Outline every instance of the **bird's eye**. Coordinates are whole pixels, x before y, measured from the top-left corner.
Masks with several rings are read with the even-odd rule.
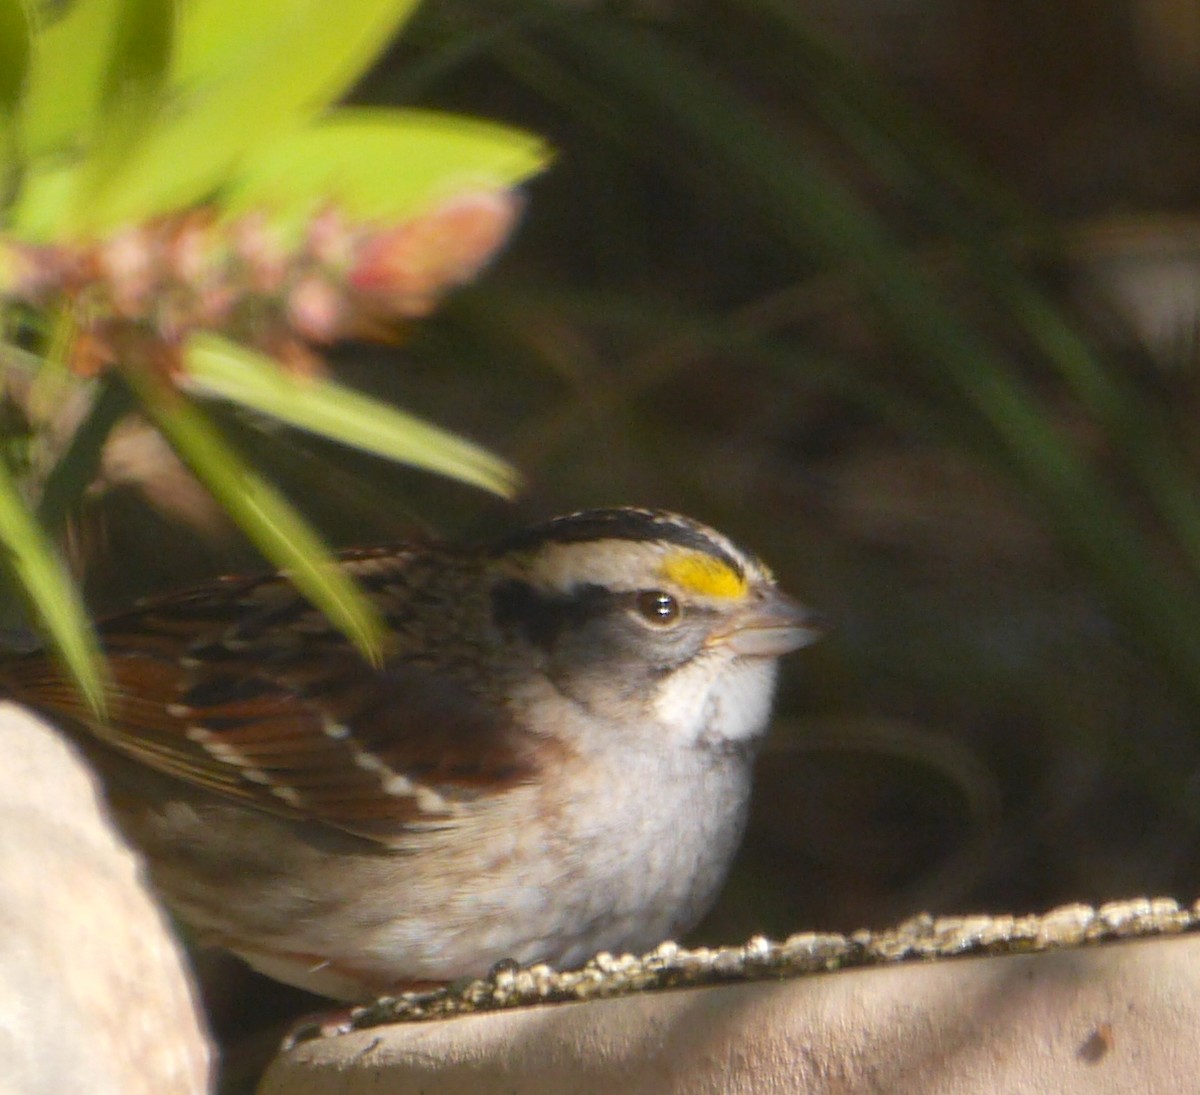
[[[648,590],[638,594],[636,604],[638,612],[647,621],[660,626],[668,626],[677,621],[681,614],[681,608],[677,599],[668,593],[658,590]]]

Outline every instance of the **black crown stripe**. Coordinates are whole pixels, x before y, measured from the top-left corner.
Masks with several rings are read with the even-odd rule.
[[[551,520],[516,533],[500,542],[494,550],[496,554],[530,550],[548,543],[582,543],[609,539],[672,543],[716,558],[728,566],[740,577],[744,577],[744,563],[729,553],[722,545],[716,542],[700,527],[674,514],[664,511],[620,508],[583,511]]]

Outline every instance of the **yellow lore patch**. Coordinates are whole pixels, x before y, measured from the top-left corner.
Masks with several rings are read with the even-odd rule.
[[[747,587],[745,579],[729,566],[721,561],[705,554],[693,551],[680,551],[667,556],[660,567],[663,576],[687,591],[704,596],[727,598],[738,598],[745,595]]]

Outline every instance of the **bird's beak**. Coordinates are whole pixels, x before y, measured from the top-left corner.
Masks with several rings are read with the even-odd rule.
[[[757,657],[777,657],[800,648],[818,639],[825,632],[820,616],[777,590],[768,590],[755,599],[736,615],[729,627],[711,637],[710,642],[726,646],[740,656]]]

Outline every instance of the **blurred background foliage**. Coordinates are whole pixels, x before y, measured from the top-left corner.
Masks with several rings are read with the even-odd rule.
[[[483,443],[518,466],[528,486],[512,505],[226,406],[211,412],[238,448],[336,544],[427,533],[468,538],[586,504],[635,503],[673,507],[708,521],[764,555],[788,588],[834,619],[831,636],[788,664],[750,835],[726,896],[698,939],[883,925],[918,911],[1023,910],[1155,891],[1190,899],[1200,890],[1200,459],[1194,426],[1200,389],[1200,16],[1191,0],[1037,3],[990,0],[646,0],[621,3],[441,0],[421,6],[402,37],[353,93],[359,103],[434,107],[543,134],[556,151],[551,169],[527,186],[523,224],[492,270],[390,346],[340,345],[330,356],[336,379]],[[254,560],[224,520],[152,470],[114,462],[108,491],[92,494],[69,525],[69,545],[97,609]]]

